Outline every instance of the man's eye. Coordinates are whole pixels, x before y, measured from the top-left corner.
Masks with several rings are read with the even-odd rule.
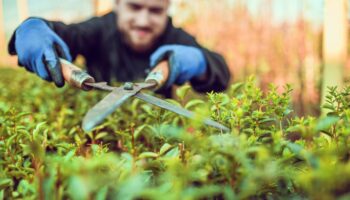
[[[150,8],[150,12],[156,14],[162,14],[164,10],[165,9],[159,8]]]
[[[142,9],[142,6],[141,6],[137,4],[129,4],[129,8],[134,11],[137,11]]]

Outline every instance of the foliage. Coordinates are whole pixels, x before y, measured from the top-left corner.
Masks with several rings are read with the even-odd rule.
[[[244,83],[237,83],[231,86],[226,93],[210,93],[203,100],[195,99],[187,101],[189,86],[180,87],[176,93],[178,100],[168,100],[196,112],[197,120],[190,120],[135,99],[129,101],[92,132],[86,133],[80,127],[82,118],[89,108],[99,101],[106,93],[96,91],[84,92],[68,87],[57,89],[51,84],[44,83],[32,75],[25,74],[20,71],[2,69],[0,76],[0,199],[283,199],[301,199],[305,198],[322,199],[349,198],[350,178],[349,147],[350,120],[349,87],[340,92],[331,87],[326,108],[330,109],[329,115],[318,119],[313,117],[293,117],[290,102],[291,86],[286,86],[283,93],[279,93],[276,87],[271,85],[265,94],[255,85],[253,77]],[[216,129],[203,125],[201,116],[209,116],[231,128],[231,132],[223,133]]]

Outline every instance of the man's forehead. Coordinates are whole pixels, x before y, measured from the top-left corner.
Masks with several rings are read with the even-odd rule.
[[[136,4],[141,6],[150,7],[165,7],[169,5],[169,0],[121,0],[119,1],[124,1],[126,3]]]

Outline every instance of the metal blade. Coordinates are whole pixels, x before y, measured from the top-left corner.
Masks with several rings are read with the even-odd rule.
[[[178,106],[172,104],[156,97],[143,93],[139,92],[134,96],[149,103],[176,113],[180,115],[182,115],[189,118],[194,119],[194,113]],[[230,129],[221,124],[208,118],[204,120],[204,123],[210,126],[220,129],[224,131],[230,131]]]
[[[99,102],[92,108],[91,108],[85,116],[83,120],[82,127],[84,131],[89,131],[95,127],[96,126],[103,122],[104,119],[113,112],[129,98],[134,95],[139,91],[136,90],[126,91],[122,88],[116,88]]]
[[[99,82],[91,83],[85,82],[87,83],[83,83],[86,85],[93,88],[101,90],[112,91],[118,87],[114,87],[107,85],[107,82]]]
[[[106,83],[108,82],[99,82],[91,83],[87,82],[83,84],[90,87],[91,87],[95,89],[109,91],[114,91],[112,90],[116,89],[120,87],[116,87],[110,86]],[[129,84],[133,85],[133,89],[131,90],[136,90],[138,91],[144,89],[155,87],[156,83],[155,82],[151,82],[135,83],[126,82],[124,85],[125,88],[125,84]],[[130,91],[129,89],[128,91]]]
[[[103,120],[122,104],[129,98],[134,95],[138,92],[143,89],[154,87],[155,83],[152,82],[148,83],[133,83],[127,82],[121,87],[114,87],[110,86],[105,82],[98,83],[84,83],[87,85],[96,89],[113,91],[109,94],[92,108],[88,112],[85,116],[83,120],[82,127],[84,131],[90,131],[96,126],[103,122]]]

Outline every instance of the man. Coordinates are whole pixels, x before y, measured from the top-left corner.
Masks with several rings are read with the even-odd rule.
[[[144,79],[150,71],[156,67],[159,63],[165,60],[169,62],[169,75],[165,84],[157,91],[167,97],[171,97],[171,86],[175,84],[181,85],[188,80],[197,92],[222,91],[227,87],[230,77],[227,65],[221,56],[200,46],[192,36],[182,30],[173,26],[171,18],[167,16],[170,0],[116,0],[116,11],[101,17],[96,17],[81,23],[67,25],[61,22],[49,21],[38,18],[29,18],[18,27],[11,39],[9,45],[9,52],[13,55],[17,54],[19,65],[24,66],[27,70],[35,73],[43,79],[54,82],[59,88],[64,85],[58,56],[71,61],[79,54],[85,57],[88,73],[98,81],[105,81],[109,82],[114,80],[122,82]],[[53,77],[62,77],[58,79]]]

